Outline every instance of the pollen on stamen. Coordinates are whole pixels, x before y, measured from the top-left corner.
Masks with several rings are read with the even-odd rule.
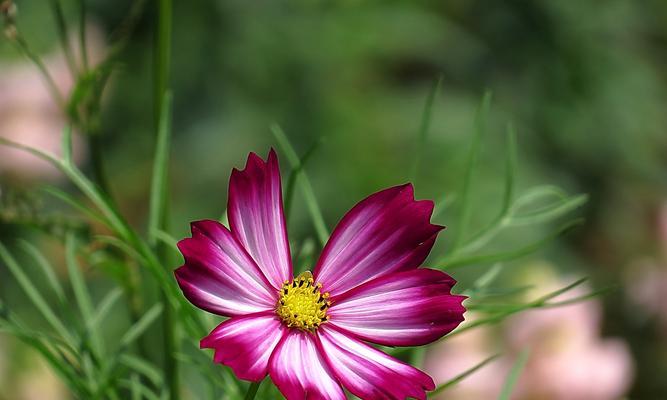
[[[329,296],[329,292],[321,293],[322,284],[318,283],[316,285],[312,275],[308,270],[298,276],[292,281],[285,281],[280,292],[280,297],[276,307],[276,313],[288,327],[310,332],[314,332],[320,325],[328,320],[327,310],[331,304],[328,300]]]

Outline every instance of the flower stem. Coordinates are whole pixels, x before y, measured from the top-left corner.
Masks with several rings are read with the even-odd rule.
[[[255,397],[260,386],[262,381],[257,381],[259,382],[253,382],[249,385],[248,389],[244,398],[244,400],[253,400]]]
[[[164,105],[168,90],[170,62],[172,17],[172,0],[157,0],[158,11],[157,16],[156,39],[154,58],[154,104],[155,108],[154,121],[157,139],[161,126],[160,122],[163,118],[162,113],[170,112]],[[177,345],[176,329],[173,309],[169,301],[168,295],[163,289],[161,299],[164,304],[163,325],[162,323],[164,350],[165,357],[164,364],[165,378],[169,386],[169,400],[178,400],[180,396],[180,383],[178,369],[178,362],[175,356]],[[158,219],[158,228],[164,229],[167,221],[166,205],[164,203]],[[163,245],[156,243],[155,248],[157,255],[161,261],[165,260],[166,253]]]

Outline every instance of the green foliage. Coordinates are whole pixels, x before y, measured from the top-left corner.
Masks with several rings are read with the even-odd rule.
[[[199,350],[198,340],[210,330],[212,322],[184,299],[172,276],[171,255],[175,254],[177,241],[168,228],[172,100],[169,83],[171,24],[171,1],[159,2],[155,79],[156,135],[148,202],[146,234],[131,224],[130,219],[119,211],[118,203],[105,183],[99,147],[91,146],[92,168],[91,175],[78,168],[73,159],[73,128],[82,128],[88,142],[94,144],[99,131],[101,97],[116,60],[141,14],[144,1],[135,2],[108,57],[97,66],[89,66],[84,29],[80,30],[79,45],[83,58],[80,66],[74,59],[67,37],[67,26],[59,0],[52,1],[59,37],[76,84],[68,101],[62,99],[41,59],[34,54],[20,35],[15,43],[41,70],[70,121],[62,136],[62,158],[0,137],[0,143],[34,155],[60,170],[78,192],[74,194],[55,187],[43,187],[43,192],[63,203],[88,229],[82,230],[66,225],[62,236],[70,292],[62,286],[51,260],[35,245],[21,239],[17,245],[29,261],[21,262],[14,254],[14,243],[0,243],[0,257],[34,308],[38,310],[48,327],[32,328],[19,317],[5,301],[0,302],[0,327],[39,353],[78,398],[93,399],[176,399],[191,386],[181,390],[179,377],[194,370],[205,381],[211,398],[252,399],[256,396],[275,397],[273,385],[246,384],[236,379],[229,369],[213,365],[209,356]],[[553,300],[584,283],[584,278],[527,303],[511,300],[530,287],[495,288],[496,279],[509,262],[540,250],[581,223],[570,215],[587,201],[586,194],[571,195],[552,185],[541,185],[519,192],[517,182],[518,158],[517,135],[513,126],[508,124],[505,155],[504,188],[496,215],[481,227],[474,226],[476,174],[489,124],[491,93],[485,93],[478,108],[458,194],[438,200],[434,218],[448,213],[448,219],[454,221],[452,245],[446,253],[437,256],[433,266],[449,271],[474,265],[487,269],[462,292],[468,296],[467,309],[481,313],[481,318],[463,325],[443,340],[478,327],[500,323],[510,316],[528,310],[562,306],[601,295],[609,289],[598,290],[566,300]],[[316,151],[329,151],[321,138],[312,142],[301,157],[278,124],[269,127],[290,168],[284,189],[285,212],[290,217],[298,185],[312,224],[312,233],[292,245],[296,272],[314,264],[317,248],[325,245],[330,234],[315,190],[306,169]],[[442,78],[438,78],[425,99],[409,175],[416,181],[423,171]],[[543,237],[508,250],[489,249],[499,236],[510,235],[513,228],[531,229],[556,223],[560,226]],[[103,271],[100,258],[120,268],[114,286],[96,301],[88,277]],[[141,340],[155,334],[154,324],[162,318],[163,364],[145,352]],[[499,399],[508,399],[528,359],[528,351],[521,352],[506,381]],[[111,315],[123,305],[128,309],[124,333],[115,339],[104,334],[113,323]],[[438,387],[433,394],[442,393],[496,359],[500,355],[493,355]],[[424,348],[387,349],[393,354],[420,364]],[[81,1],[80,20],[83,26],[86,19],[85,4]],[[32,276],[48,284],[48,295]],[[153,289],[160,294],[153,297],[149,292]],[[176,364],[185,366],[180,372]]]

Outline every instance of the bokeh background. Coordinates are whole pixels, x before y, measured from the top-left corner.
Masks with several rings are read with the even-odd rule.
[[[473,185],[473,228],[483,226],[500,208],[506,147],[505,126],[510,121],[518,130],[518,190],[546,183],[589,196],[589,202],[574,213],[585,218],[583,225],[539,251],[515,261],[502,271],[500,281],[507,285],[534,284],[534,295],[588,275],[590,289],[613,285],[616,289],[587,303],[556,310],[528,312],[495,327],[460,336],[426,350],[426,369],[442,382],[501,349],[511,366],[512,348],[530,342],[534,350],[516,394],[516,399],[667,399],[667,105],[667,2],[661,0],[555,1],[331,1],[309,0],[267,1],[193,0],[174,2],[171,83],[173,94],[173,148],[171,153],[170,230],[174,237],[186,237],[190,220],[219,217],[225,209],[228,176],[232,168],[242,166],[249,151],[264,155],[277,144],[268,127],[279,123],[300,155],[319,142],[305,168],[329,228],[358,200],[379,189],[413,180],[418,198],[445,199],[460,192],[477,109],[486,89],[492,92],[493,100]],[[124,214],[137,226],[145,224],[153,145],[152,67],[154,6],[149,2],[112,76],[102,104],[101,137],[110,184]],[[35,68],[5,39],[0,41],[0,135],[57,152],[64,120]],[[43,183],[70,188],[65,179],[40,161],[0,148],[0,237],[3,241],[33,235],[19,217],[24,207],[59,208],[34,193]],[[0,399],[66,399],[67,392],[29,350],[7,335],[0,335]],[[28,42],[44,59],[63,93],[72,89],[49,7],[41,2],[18,1],[18,26]],[[88,2],[90,59],[103,57],[112,33],[130,9],[131,2],[94,0]],[[495,398],[508,368],[503,358],[463,383],[449,398],[472,399]],[[302,197],[298,195],[288,224],[294,244],[316,237]],[[549,233],[559,222],[504,231],[494,246],[511,248]],[[1,298],[29,321],[33,312],[4,266],[0,265]],[[438,76],[443,80],[432,109],[432,121],[425,146],[419,146],[419,125],[426,98]],[[435,250],[447,254],[448,236],[458,228],[448,208],[435,221],[448,226]],[[464,287],[487,268],[475,265],[455,275]],[[63,1],[67,22],[76,28],[77,2]],[[108,274],[93,271],[89,277],[92,287],[108,287]],[[91,158],[83,145],[77,146],[76,159],[85,170]],[[418,151],[421,158],[416,176],[411,173]],[[281,155],[284,173],[289,164]]]

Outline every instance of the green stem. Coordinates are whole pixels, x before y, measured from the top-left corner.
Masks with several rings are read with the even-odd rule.
[[[86,23],[87,9],[85,0],[79,0],[80,4],[79,15],[79,43],[81,54],[81,60],[84,73],[88,71],[89,67],[87,48],[86,37]]]
[[[168,87],[170,64],[172,17],[172,0],[157,0],[158,13],[157,17],[156,48],[154,55],[154,108],[154,123],[157,139],[163,112],[169,112],[163,108],[167,94]],[[176,328],[174,318],[174,312],[169,301],[168,294],[163,291],[161,299],[164,304],[163,322],[162,326],[164,341],[164,350],[165,358],[164,362],[165,378],[169,386],[169,392],[170,400],[178,400],[180,396],[180,385],[178,369],[178,362],[175,356],[177,347]],[[165,203],[159,217],[158,228],[164,230],[166,226],[167,214]],[[163,244],[159,243],[156,246],[156,253],[161,261],[165,260],[166,251]]]
[[[58,88],[52,76],[39,56],[31,50],[24,38],[19,33],[18,36],[12,41],[23,54],[35,64],[45,81],[52,97],[59,107],[64,113],[65,107],[65,99]]]
[[[62,7],[59,0],[51,0],[51,3],[55,17],[60,41],[69,68],[73,78],[76,80],[78,75],[78,70],[74,56],[69,43],[69,35]]]
[[[244,398],[244,400],[253,400],[255,397],[260,386],[262,381],[258,381],[260,382],[253,382],[249,385],[248,389]]]

